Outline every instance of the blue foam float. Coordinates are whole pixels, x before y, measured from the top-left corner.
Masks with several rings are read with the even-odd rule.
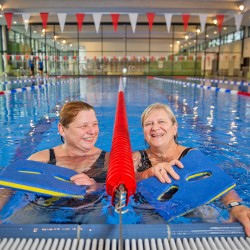
[[[236,186],[236,181],[223,171],[206,156],[198,150],[191,150],[187,155],[180,160],[184,166],[183,170],[175,166],[173,167],[176,173],[180,176],[180,180],[175,180],[171,177],[171,183],[169,184],[160,182],[155,176],[142,181],[137,184],[137,189],[142,195],[156,210],[164,219],[168,221],[176,217],[183,215],[188,212],[201,205],[206,204],[227,193]]]
[[[86,191],[86,186],[80,186],[76,185],[70,181],[70,178],[78,173],[72,170],[65,168],[57,166],[39,162],[26,160],[21,160],[10,163],[4,171],[0,175],[0,185],[11,189],[24,190],[26,191],[38,193],[49,196],[53,196],[73,198],[84,198]]]

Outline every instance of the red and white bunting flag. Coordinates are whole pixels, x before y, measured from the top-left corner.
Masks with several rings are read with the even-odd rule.
[[[91,55],[90,57],[89,55],[89,61],[93,60],[92,59]]]
[[[103,59],[105,63],[106,61],[106,57],[104,55]]]
[[[57,56],[55,56],[55,61],[57,61]]]
[[[16,59],[19,60],[19,55],[16,55]]]
[[[199,14],[201,27],[201,31],[204,32],[205,28],[205,26],[207,18],[207,14]]]
[[[116,61],[116,56],[113,57],[114,61]]]
[[[127,56],[128,61],[130,61],[131,57],[129,56]]]
[[[154,61],[154,57],[152,55],[151,60]]]
[[[30,55],[30,60],[33,61],[33,55]]]
[[[225,58],[227,61],[228,56],[226,54]]]
[[[182,61],[182,56],[179,56],[180,61]]]
[[[87,59],[85,55],[84,60],[85,62]]]
[[[99,56],[99,62],[101,62],[102,58],[103,57]]]
[[[185,33],[188,25],[188,24],[190,16],[190,14],[182,14],[182,16],[184,27]]]
[[[232,55],[229,56],[229,57],[231,61]]]
[[[126,61],[126,57],[124,55],[123,59],[124,63]]]
[[[64,30],[65,23],[66,19],[67,13],[58,13],[57,16],[58,14],[59,25],[60,23],[61,32],[65,31]]]
[[[178,56],[175,56],[175,61],[178,61]]]
[[[50,61],[54,60],[53,59],[53,56],[50,56]]]
[[[14,60],[15,55],[11,55],[12,59],[13,62]]]
[[[11,29],[11,25],[12,21],[13,13],[4,13],[5,18],[7,25],[9,29],[10,31]]]
[[[81,29],[83,22],[85,14],[81,13],[76,13],[77,23],[78,23],[79,33],[81,33]]]
[[[167,57],[166,55],[165,60],[168,61],[168,56]]]
[[[161,57],[161,61],[163,61],[163,57]]]
[[[149,26],[150,31],[151,31],[154,19],[155,13],[147,13],[147,15]]]
[[[38,57],[39,56],[35,56],[35,60],[37,61]],[[28,60],[27,56],[26,57]]]
[[[223,54],[222,56],[221,54],[221,60],[225,59],[224,58]]]
[[[168,32],[170,32],[171,27],[171,23],[172,15],[174,14],[164,14],[166,22]]]
[[[48,57],[49,56],[45,56],[45,60],[47,61]]]
[[[41,61],[43,58],[42,53],[39,57]]]
[[[24,55],[21,55],[22,62],[24,59]]]
[[[77,60],[77,56],[74,56],[74,60],[76,61]]]
[[[196,60],[196,56],[193,56],[193,60],[195,61]]]
[[[236,55],[234,55],[234,59],[236,59]]]
[[[118,59],[120,63],[121,58],[120,55],[118,58]]]
[[[69,56],[69,61],[71,61],[72,56]]]
[[[173,61],[173,56],[170,56],[170,60]]]
[[[96,30],[97,34],[99,32],[99,28],[102,16],[102,14],[100,13],[93,13],[93,17]]]
[[[26,14],[22,14],[23,21],[25,26],[26,32],[28,31],[28,27],[29,23],[30,15],[29,13],[24,13]]]
[[[157,55],[156,57],[156,61],[158,61],[159,57]]]
[[[67,60],[67,56],[64,56],[64,60],[66,61]]]
[[[217,17],[217,21],[219,32],[221,32],[221,29],[223,24],[224,16],[226,15],[216,15]]]
[[[211,56],[212,60],[214,60],[214,55]]]
[[[108,60],[109,58],[109,63],[111,61],[111,57],[109,55]]]
[[[119,17],[120,14],[110,14],[112,19],[113,24],[115,33],[116,33],[117,29],[117,28]]]
[[[138,62],[140,62],[140,56],[137,57]]]
[[[40,13],[40,14],[42,21],[43,27],[46,31],[47,22],[49,13]]]
[[[135,56],[133,56],[133,61],[135,61]]]
[[[236,29],[238,32],[240,29],[240,28],[242,21],[243,15],[242,14],[238,15],[236,14],[234,15],[235,19]]]
[[[133,32],[134,34],[135,32],[136,26],[138,15],[138,13],[129,13],[129,16]]]
[[[29,55],[26,55],[26,59],[28,60],[29,59]]]
[[[187,60],[187,56],[184,56],[185,62]]]
[[[151,56],[147,56],[147,61],[149,61],[150,57]]]
[[[10,55],[7,55],[7,60],[11,59],[10,58]]]
[[[203,54],[203,60],[207,59],[206,58],[205,54],[204,56]]]
[[[62,60],[62,56],[59,56],[60,60],[61,62]]]

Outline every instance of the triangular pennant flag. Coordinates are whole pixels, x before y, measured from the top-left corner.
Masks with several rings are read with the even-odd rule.
[[[241,24],[243,16],[242,14],[238,15],[236,14],[234,15],[235,17],[236,30],[239,31],[240,29]]]
[[[57,61],[57,56],[55,56],[55,61]]]
[[[129,62],[131,57],[129,56],[127,56],[127,57],[127,58]]]
[[[40,13],[40,14],[42,21],[43,26],[46,31],[47,22],[49,13]]]
[[[67,56],[64,56],[64,60],[66,61],[67,60]]]
[[[83,22],[85,14],[82,13],[78,14],[80,13],[76,13],[77,22],[78,22],[79,33],[81,33],[81,29]]]
[[[179,60],[178,59],[178,56],[175,56],[175,61]]]
[[[201,58],[199,54],[198,59],[199,61]]]
[[[58,13],[57,16],[58,14],[59,25],[60,23],[61,32],[63,32],[65,24],[67,14],[65,13]]]
[[[226,54],[225,58],[227,61],[228,56]]]
[[[159,57],[157,55],[156,57],[156,61],[158,61]]]
[[[26,55],[26,59],[28,60],[29,59],[29,55]]]
[[[154,19],[155,13],[147,13],[147,16],[150,30],[151,31]]]
[[[234,55],[234,59],[236,59],[236,55]]]
[[[192,58],[190,55],[189,58],[190,62]]]
[[[11,30],[11,25],[12,21],[13,13],[4,13],[4,14],[6,21],[6,22],[8,26],[9,30]]]
[[[129,13],[129,16],[133,32],[134,34],[135,32],[136,26],[138,15],[137,13]]]
[[[43,58],[42,53],[39,57],[40,60],[44,59]]]
[[[168,56],[167,57],[166,55],[165,60],[168,61]]]
[[[45,58],[46,62],[48,58],[46,55]]]
[[[183,22],[185,31],[185,33],[188,25],[188,24],[190,16],[190,14],[182,14]]]
[[[212,60],[214,60],[214,55],[211,56]]]
[[[187,60],[187,56],[184,56],[184,59]]]
[[[23,21],[25,26],[26,32],[28,31],[28,27],[29,23],[30,15],[29,13],[24,13],[26,14],[22,14]]]
[[[111,61],[111,57],[109,55],[108,60],[109,58],[109,63]]]
[[[229,57],[231,61],[232,55],[229,56]]]
[[[147,56],[147,61],[149,61],[150,57],[151,56]]]
[[[62,61],[62,56],[60,56],[60,61]]]
[[[173,56],[170,57],[171,61],[173,60]]]
[[[168,32],[170,32],[171,25],[171,21],[172,17],[173,14],[164,14],[165,16],[166,23]]]
[[[87,60],[85,55],[84,60],[85,62]]]
[[[94,56],[94,61],[96,61],[96,56]]]
[[[138,61],[139,63],[140,61],[140,56],[137,57]]]
[[[101,20],[102,14],[100,13],[93,13],[93,17],[96,30],[97,34],[99,32],[99,28]]]
[[[37,61],[38,57],[39,56],[35,56],[35,60]]]
[[[72,56],[69,56],[69,61],[71,61]]]
[[[217,61],[219,59],[219,55],[217,55]]]
[[[163,61],[163,57],[161,57],[161,61]]]
[[[114,56],[114,61],[116,61],[116,56]]]
[[[12,59],[13,62],[14,60],[14,55],[11,55]]]
[[[10,58],[10,55],[7,55],[7,60],[11,59]]]
[[[154,61],[154,57],[152,55],[151,60]]]
[[[89,61],[93,60],[92,59],[91,55],[90,57],[89,55]]]
[[[118,59],[120,63],[121,58],[120,55],[118,58]]]
[[[221,30],[224,18],[225,15],[216,15],[217,17],[217,21],[219,32],[221,32]]]
[[[120,14],[110,14],[112,19],[113,24],[115,33],[116,33],[117,29],[117,28],[119,17]]]
[[[103,57],[104,63],[106,61],[106,57]]]
[[[199,14],[201,27],[201,31],[204,32],[205,28],[205,26],[207,18],[207,14]]]
[[[126,61],[126,57],[124,55],[123,60]]]
[[[19,60],[19,55],[16,55],[16,59]]]
[[[135,61],[135,56],[133,56],[133,61]]]
[[[99,62],[101,62],[102,58],[103,57],[99,56]]]
[[[32,62],[33,60],[33,56],[31,54],[30,58]]]
[[[195,61],[196,60],[196,56],[193,56],[193,60]]]
[[[50,56],[50,61],[54,60],[53,59],[53,56]]]
[[[182,56],[178,57],[180,58],[180,61],[182,61]]]
[[[75,62],[77,59],[77,57],[75,55],[74,58]]]
[[[223,54],[222,56],[221,54],[221,60],[225,59],[224,58]]]

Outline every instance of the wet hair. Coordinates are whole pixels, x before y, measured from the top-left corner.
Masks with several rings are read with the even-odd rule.
[[[86,102],[78,101],[73,101],[65,104],[62,108],[59,114],[59,122],[66,128],[68,128],[70,123],[72,123],[80,111],[88,111],[92,110],[95,111],[93,107],[87,103]],[[63,138],[61,135],[61,140],[64,144]]]
[[[172,126],[173,125],[178,122],[177,121],[175,116],[172,110],[168,105],[160,103],[154,103],[147,107],[142,114],[141,119],[141,123],[143,128],[144,128],[144,124],[145,120],[150,113],[154,110],[165,110],[169,117],[172,122]],[[178,144],[178,133],[176,133],[176,135],[174,137],[175,142]]]

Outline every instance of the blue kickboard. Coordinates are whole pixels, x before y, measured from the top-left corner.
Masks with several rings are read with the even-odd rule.
[[[171,177],[171,183],[169,184],[160,182],[155,176],[142,181],[137,184],[137,189],[142,195],[156,210],[164,219],[168,221],[174,218],[182,215],[201,205],[208,203],[217,198],[225,194],[229,191],[234,188],[236,184],[235,180],[223,171],[206,156],[198,150],[191,150],[187,155],[180,160],[184,166],[183,170],[173,165],[173,167],[176,173],[180,176],[180,180],[176,180]],[[165,193],[169,192],[170,189],[177,191],[170,199],[166,199]],[[209,176],[208,178],[198,179],[198,178],[204,176]]]
[[[24,160],[21,160],[10,163],[4,171],[0,175],[0,185],[8,188],[38,193],[50,196],[66,197],[75,198],[84,198],[86,191],[86,186],[80,186],[76,185],[70,181],[70,178],[78,173],[72,170],[65,168],[49,164],[34,161]]]

